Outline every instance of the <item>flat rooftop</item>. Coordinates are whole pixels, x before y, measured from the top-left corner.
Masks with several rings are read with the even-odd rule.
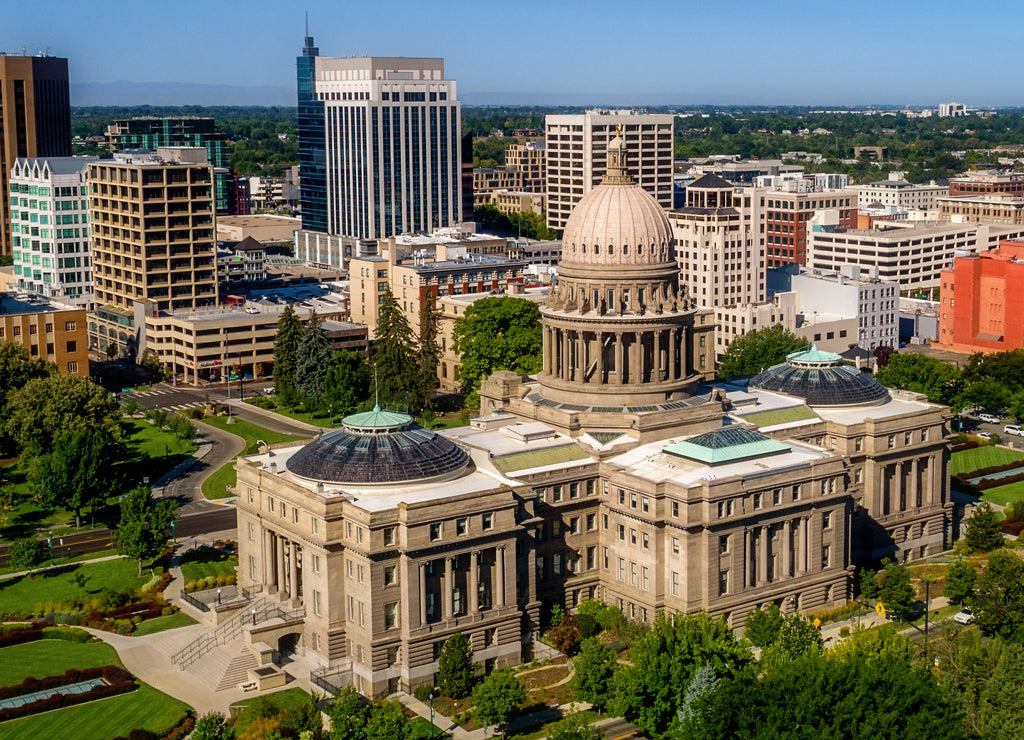
[[[15,315],[51,312],[66,310],[76,310],[76,307],[32,295],[24,294],[0,293],[0,315]]]

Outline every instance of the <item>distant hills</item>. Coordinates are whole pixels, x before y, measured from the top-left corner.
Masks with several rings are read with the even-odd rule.
[[[117,81],[106,83],[74,83],[70,85],[71,105],[76,106],[132,106],[143,105],[166,106],[196,105],[203,106],[295,106],[296,94],[294,88],[263,86],[248,87],[244,86],[165,82],[139,82]]]

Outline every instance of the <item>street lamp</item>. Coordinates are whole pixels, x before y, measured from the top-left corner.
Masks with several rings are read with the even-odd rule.
[[[48,543],[50,555],[51,567],[54,565],[53,547],[52,538],[52,531],[50,531],[48,538]]]
[[[219,606],[221,603],[221,588],[217,588],[217,602]]]
[[[256,617],[257,611],[255,607],[253,607],[251,611],[252,625],[255,626],[256,624]]]
[[[176,521],[172,520],[170,525],[172,530],[173,544],[176,548],[177,543],[176,532]]]
[[[433,701],[435,697],[435,693],[433,689],[430,694],[430,719],[431,725],[430,738],[432,739],[434,736],[434,712]]]

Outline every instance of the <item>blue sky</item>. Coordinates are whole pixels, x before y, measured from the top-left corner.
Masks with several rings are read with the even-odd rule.
[[[669,104],[674,103],[862,105],[867,104],[933,104],[950,99],[974,105],[1024,105],[1019,36],[1024,27],[1024,4],[1012,2],[930,0],[862,0],[856,3],[796,0],[703,0],[621,0],[524,0],[502,4],[461,0],[307,1],[311,30],[323,55],[442,56],[465,101],[495,96],[504,102]],[[305,6],[283,0],[195,0],[88,3],[77,0],[0,1],[0,51],[45,50],[70,59],[72,83],[174,82],[294,88],[294,58],[301,48]]]

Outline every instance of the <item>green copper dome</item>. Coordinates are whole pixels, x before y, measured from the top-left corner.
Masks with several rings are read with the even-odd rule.
[[[400,428],[412,422],[412,417],[406,414],[382,410],[379,405],[375,405],[371,411],[349,415],[343,419],[344,426],[350,428],[372,433],[373,430],[384,430]]]
[[[794,352],[787,355],[786,360],[794,364],[806,364],[810,365],[823,364],[842,364],[842,357],[838,354],[820,350],[813,346],[808,350]]]

